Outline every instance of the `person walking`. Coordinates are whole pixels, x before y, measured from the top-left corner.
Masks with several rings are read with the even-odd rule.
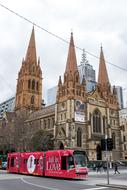
[[[98,162],[97,168],[97,172],[101,171],[99,172],[101,172],[102,166],[102,162],[100,162],[99,164]]]
[[[116,171],[119,175],[120,173],[118,170],[118,165],[116,161],[114,164],[114,174],[116,174]]]
[[[103,171],[106,172],[107,170],[107,163],[103,163]]]

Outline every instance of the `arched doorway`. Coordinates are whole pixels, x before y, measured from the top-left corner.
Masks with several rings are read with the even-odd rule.
[[[59,147],[59,149],[64,149],[64,146],[62,142],[60,142]]]
[[[97,160],[102,160],[102,152],[100,144],[99,146],[98,144],[96,150]]]

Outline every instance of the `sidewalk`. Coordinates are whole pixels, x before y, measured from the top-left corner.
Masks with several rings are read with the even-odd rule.
[[[106,176],[107,172],[108,171],[103,172],[105,171],[98,171],[98,172],[91,170],[89,170],[89,175],[97,175],[97,176],[101,174],[105,174]],[[120,173],[121,174],[125,174],[126,173],[127,175],[127,168],[123,169],[119,169]],[[114,170],[113,169],[109,169],[109,173],[110,175],[114,175]]]
[[[127,186],[123,185],[109,184],[110,185],[106,184],[96,184],[96,186],[109,187],[114,188],[120,190],[120,189],[125,190],[123,189],[127,190]]]
[[[123,174],[127,174],[127,167],[126,169],[122,169],[118,170],[120,171],[120,174],[114,174],[114,170],[113,169],[109,169],[109,184],[107,184],[107,170],[106,172],[102,172],[98,171],[100,172],[93,171],[89,171],[89,178],[93,176],[96,176],[93,178],[96,182],[96,185],[99,186],[103,186],[115,188],[120,189],[125,189],[127,190],[127,180],[124,180],[120,178],[122,177],[118,178],[118,176],[121,176]],[[115,180],[115,176],[117,177]],[[99,177],[100,175],[100,179]]]

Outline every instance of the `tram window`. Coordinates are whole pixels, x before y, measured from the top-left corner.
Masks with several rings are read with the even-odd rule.
[[[61,159],[61,170],[66,170],[67,169],[66,160],[66,156],[62,156]]]
[[[86,166],[86,157],[82,154],[75,154],[74,156],[75,162],[77,167],[82,167]]]
[[[12,157],[11,160],[11,167],[14,167],[14,157]]]
[[[72,156],[68,156],[68,169],[74,168],[75,167],[74,164],[74,160]]]

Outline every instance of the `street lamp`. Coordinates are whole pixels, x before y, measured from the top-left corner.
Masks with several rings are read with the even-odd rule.
[[[105,135],[105,142],[106,154],[107,168],[107,183],[109,186],[109,167],[108,154],[108,145],[107,147],[108,143],[107,145],[107,138],[108,140],[107,135]]]
[[[105,137],[101,139],[101,147],[102,151],[105,151],[106,155],[107,169],[107,184],[109,184],[109,152],[112,151],[113,147],[113,139],[111,138],[107,138],[107,134],[105,134]]]

